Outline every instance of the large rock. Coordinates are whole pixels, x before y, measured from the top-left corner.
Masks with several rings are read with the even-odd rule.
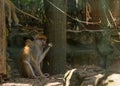
[[[108,76],[105,80],[104,82],[103,80],[103,86],[120,86],[120,74],[112,74]]]
[[[96,85],[94,86],[120,86],[120,74],[114,73],[107,74],[107,72],[103,77],[98,80],[97,81]]]
[[[78,68],[77,68],[67,71],[64,77],[64,86],[93,86],[94,85],[96,80],[99,78],[103,77],[102,73],[106,72],[101,68],[96,66],[90,65],[92,66],[82,66]],[[101,74],[101,76],[97,75],[100,74]]]

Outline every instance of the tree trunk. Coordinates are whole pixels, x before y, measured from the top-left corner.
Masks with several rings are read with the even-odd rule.
[[[5,13],[4,4],[4,0],[0,0],[0,74],[6,75],[6,34],[5,29],[6,31],[5,24]]]
[[[50,2],[47,1],[49,0],[44,0],[45,5],[45,9],[47,20],[48,20],[46,24],[45,34],[46,34],[49,40],[48,41],[53,43],[53,48],[52,46],[51,50],[47,56],[45,62],[43,62],[49,65],[45,65],[44,69],[46,69],[44,70],[52,74],[56,74],[65,72],[66,60],[66,15],[57,9],[57,8],[50,4],[51,1],[55,6],[56,6],[65,12],[66,12],[66,0],[50,0]]]

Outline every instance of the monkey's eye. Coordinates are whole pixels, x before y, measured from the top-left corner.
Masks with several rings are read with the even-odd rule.
[[[45,41],[46,41],[46,39],[42,38],[39,39]]]

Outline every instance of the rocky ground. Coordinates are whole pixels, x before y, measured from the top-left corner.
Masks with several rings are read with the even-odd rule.
[[[73,68],[69,70],[64,74],[59,74],[51,76],[47,78],[32,79],[26,78],[22,78],[17,76],[9,79],[6,81],[2,81],[2,84],[1,82],[0,86],[120,86],[120,74],[118,73],[106,73],[106,71],[100,67],[93,65],[89,65],[85,66],[80,66],[76,68]]]

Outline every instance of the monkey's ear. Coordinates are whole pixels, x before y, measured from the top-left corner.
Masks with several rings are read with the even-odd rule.
[[[38,39],[39,35],[40,34],[35,34],[37,35],[32,36],[34,40]]]
[[[28,39],[26,39],[25,44],[26,45],[32,44],[32,40]]]

